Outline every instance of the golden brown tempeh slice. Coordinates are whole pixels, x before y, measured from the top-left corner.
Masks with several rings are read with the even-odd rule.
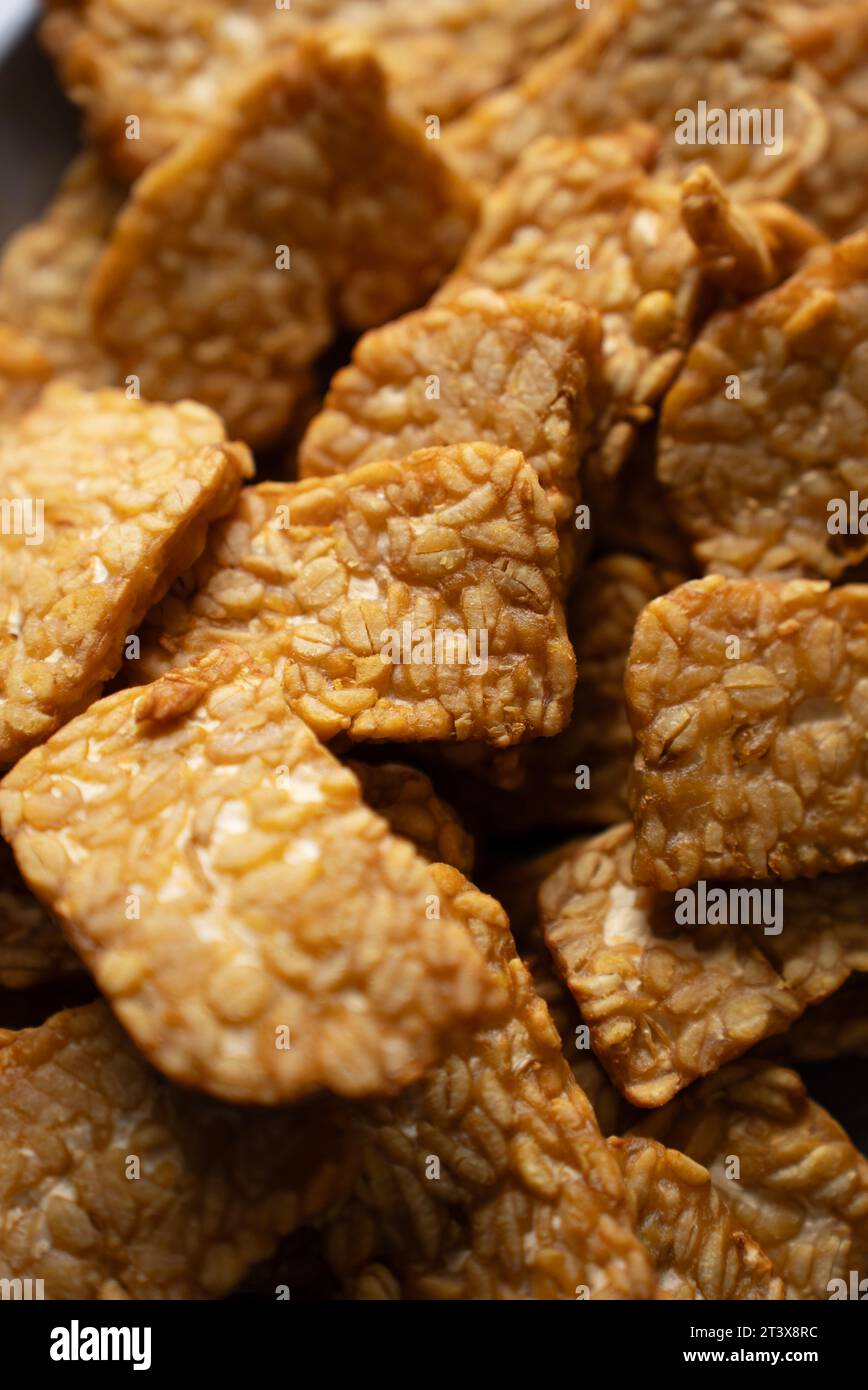
[[[313,1105],[273,1112],[229,1107],[168,1085],[150,1069],[100,1002],[54,1015],[40,1027],[0,1037],[0,1275],[5,1280],[42,1281],[46,1299],[206,1299],[227,1294],[251,1266],[272,1252],[279,1237],[313,1218],[338,1196],[352,1175],[352,1161],[338,1117]]]
[[[123,191],[106,174],[95,155],[89,153],[77,157],[66,172],[59,189],[41,217],[15,234],[5,245],[0,260],[0,335],[28,339],[44,360],[41,368],[31,364],[30,374],[43,382],[53,375],[61,375],[88,389],[123,384],[119,370],[95,339],[90,319],[88,294],[91,275],[107,243],[116,214],[123,201]],[[0,336],[0,391],[16,376],[12,361],[7,361]],[[2,416],[12,417],[32,402],[2,400]],[[25,361],[18,349],[19,372]]]
[[[225,1099],[264,1104],[287,1102],[323,1087],[348,1096],[390,1094],[420,1076],[473,1017],[496,1003],[479,957],[456,920],[431,916],[436,887],[424,861],[362,802],[359,783],[289,710],[277,682],[251,665],[237,648],[225,648],[142,689],[125,690],[95,704],[19,764],[0,789],[1,824],[26,880],[56,916],[128,1031],[151,1061],[172,1078]]]
[[[192,395],[217,409],[231,430],[257,445],[279,436],[307,382],[307,370],[340,329],[364,330],[424,301],[461,250],[475,218],[475,198],[440,158],[435,145],[393,112],[382,71],[370,51],[348,37],[306,40],[251,74],[205,125],[136,182],[97,268],[91,291],[95,335],[125,374],[137,375],[144,396],[170,400]]]
[[[839,244],[815,252],[789,280],[739,308],[714,317],[701,332],[663,405],[657,471],[679,525],[693,539],[696,557],[707,570],[736,575],[813,575],[833,579],[868,555],[868,525],[858,504],[868,496],[868,408],[863,381],[868,312],[868,232],[860,232]]]
[[[393,833],[410,840],[422,856],[430,862],[444,862],[464,873],[472,872],[475,851],[472,837],[468,834],[452,807],[438,796],[430,779],[421,771],[411,766],[395,763],[369,764],[350,759],[346,764],[359,781],[365,803],[386,821]]]
[[[734,1216],[715,1188],[708,1170],[682,1153],[651,1140],[633,1136],[608,1141],[621,1165],[627,1187],[637,1203],[637,1231],[652,1257],[657,1273],[662,1297],[680,1300],[784,1300],[784,1285],[763,1250],[752,1237],[736,1227]]]
[[[714,1070],[760,1040],[786,1029],[806,1004],[794,994],[735,919],[721,924],[685,923],[672,896],[632,884],[633,829],[627,823],[576,845],[540,888],[540,919],[547,944],[589,1027],[594,1051],[626,1098],[643,1107],[661,1105],[696,1078]]]
[[[684,585],[648,605],[637,623],[624,683],[636,747],[630,799],[637,830],[634,870],[638,881],[670,889],[707,877],[791,878],[847,869],[865,860],[868,805],[865,776],[865,704],[868,685],[868,586],[852,585],[830,590],[827,583],[804,580],[781,581],[711,577]]]
[[[551,505],[563,539],[562,564],[567,582],[576,564],[574,513],[581,496],[580,464],[587,449],[598,392],[600,327],[597,313],[550,296],[502,295],[481,286],[410,314],[365,335],[354,348],[352,365],[334,375],[323,409],[310,423],[298,452],[300,477],[337,474],[383,458],[405,457],[417,449],[483,441],[519,450],[536,472]]]
[[[731,1066],[641,1122],[635,1131],[678,1148],[709,1169],[712,1179],[736,1220],[761,1246],[784,1281],[788,1298],[823,1299],[849,1296],[851,1270],[860,1282],[868,1276],[868,1163],[829,1114],[809,1099],[801,1079],[792,1071],[764,1062],[742,1062]]]
[[[631,1209],[617,1163],[600,1135],[591,1107],[567,1068],[553,1023],[515,949],[503,909],[446,865],[433,867],[444,907],[462,920],[485,956],[491,980],[498,982],[505,1003],[499,1013],[425,1079],[390,1102],[362,1107],[352,1117],[351,1145],[361,1154],[361,1173],[350,1196],[325,1223],[326,1251],[345,1285],[360,1297],[382,1297],[381,1281],[364,1273],[374,1261],[385,1263],[390,1294],[425,1299],[493,1298],[498,1299],[653,1298],[654,1282],[646,1256],[633,1231]]]
[[[149,679],[224,642],[239,643],[276,672],[292,707],[324,740],[344,731],[353,740],[481,739],[499,747],[558,732],[568,720],[575,680],[575,663],[559,598],[558,543],[553,514],[534,472],[517,452],[482,444],[419,451],[405,460],[373,463],[348,474],[296,484],[271,483],[244,490],[235,510],[215,532],[193,575],[150,617],[140,662],[128,666],[133,679]]]
[[[146,405],[118,391],[85,392],[69,382],[50,384],[34,408],[0,435],[0,616],[0,766],[8,766],[98,695],[101,685],[121,666],[126,642],[150,607],[201,554],[210,522],[228,512],[253,466],[245,446],[227,443],[222,424],[210,410],[188,401],[172,406]]]
[[[446,145],[461,168],[481,182],[496,183],[538,135],[577,136],[617,130],[637,118],[652,123],[662,135],[662,162],[675,173],[684,173],[691,165],[712,160],[716,174],[741,197],[784,196],[824,157],[829,127],[824,111],[827,87],[814,96],[806,90],[787,35],[768,0],[609,0],[590,6],[574,39],[544,57],[512,86],[481,101],[445,133]],[[730,123],[730,110],[752,112],[747,125]],[[725,112],[722,142],[717,110]]]
[[[84,107],[88,135],[107,152],[119,171],[131,179],[205,121],[242,74],[261,59],[323,25],[346,25],[374,42],[400,108],[420,121],[432,113],[444,122],[479,97],[519,76],[537,57],[571,35],[582,18],[570,0],[427,0],[423,7],[400,0],[281,0],[243,0],[158,0],[131,5],[125,0],[48,0],[41,36],[72,99]],[[139,127],[129,125],[130,113],[135,114]]]

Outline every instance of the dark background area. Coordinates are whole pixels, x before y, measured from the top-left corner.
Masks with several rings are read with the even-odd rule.
[[[31,30],[0,61],[0,190],[0,241],[4,241],[14,229],[36,216],[46,204],[78,145],[78,114],[61,92],[49,63]]]

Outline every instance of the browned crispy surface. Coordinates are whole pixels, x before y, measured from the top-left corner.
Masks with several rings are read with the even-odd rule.
[[[734,574],[816,575],[832,579],[868,555],[868,538],[857,529],[838,535],[828,506],[836,498],[849,505],[851,491],[868,496],[868,407],[864,383],[865,337],[868,326],[868,233],[859,233],[838,245],[817,252],[785,283],[740,308],[711,319],[690,351],[683,371],[666,398],[661,420],[658,471],[680,526],[693,538],[697,557],[706,569]]]
[[[518,76],[535,58],[572,33],[579,20],[573,0],[441,0],[417,6],[402,0],[296,0],[280,9],[269,0],[152,0],[131,6],[126,0],[49,0],[41,35],[72,98],[85,107],[88,135],[104,147],[120,170],[131,178],[205,120],[243,70],[310,29],[325,24],[346,24],[374,40],[401,107],[421,120],[430,113],[446,121],[477,98]],[[128,139],[126,121],[131,112],[142,122],[138,139]]]
[[[226,1294],[253,1264],[273,1251],[279,1236],[309,1220],[336,1198],[352,1169],[337,1118],[309,1106],[274,1112],[235,1109],[166,1085],[135,1051],[102,1002],[55,1015],[41,1027],[5,1037],[0,1046],[0,1278],[43,1280],[46,1299],[204,1299]]]
[[[96,336],[125,373],[138,375],[144,395],[166,400],[192,395],[219,410],[231,430],[257,445],[278,435],[307,384],[306,370],[340,328],[369,328],[424,300],[456,258],[475,218],[475,202],[468,188],[440,159],[437,146],[392,112],[382,71],[369,50],[348,38],[325,42],[311,39],[254,71],[208,122],[136,183],[94,276],[92,306]]]
[[[697,314],[702,280],[697,249],[681,222],[679,188],[645,172],[654,155],[654,132],[636,126],[628,131],[587,140],[541,140],[526,153],[510,176],[484,201],[480,224],[457,269],[439,295],[449,299],[472,283],[498,292],[553,295],[598,311],[603,324],[603,377],[590,474],[614,475],[629,450],[637,424],[652,417],[652,408],[676,374]]]
[[[557,974],[541,933],[537,900],[540,886],[559,864],[572,853],[575,842],[568,842],[531,859],[519,859],[500,866],[488,879],[486,886],[503,905],[508,915],[521,959],[531,975],[535,991],[545,1003],[561,1039],[563,1053],[578,1084],[592,1105],[601,1132],[607,1137],[623,1128],[624,1101],[591,1050],[589,1032],[568,989]]]
[[[227,444],[221,422],[208,410],[189,401],[173,406],[148,406],[117,391],[86,392],[67,382],[49,386],[35,408],[0,436],[0,485],[5,507],[18,501],[20,512],[3,516],[0,540],[0,613],[0,765],[7,766],[95,698],[103,682],[121,666],[125,642],[149,608],[200,555],[210,522],[229,511],[252,464],[244,446]]]
[[[393,833],[410,840],[424,858],[432,862],[445,862],[465,874],[472,871],[474,859],[474,844],[452,807],[438,796],[430,779],[416,768],[396,763],[368,764],[351,759],[347,765],[360,782],[363,798],[367,805],[385,819]]]
[[[484,441],[519,450],[536,471],[567,543],[574,535],[573,514],[581,495],[579,466],[589,442],[599,366],[599,322],[595,313],[549,296],[499,295],[483,286],[433,304],[365,335],[354,349],[352,365],[338,372],[331,382],[324,409],[311,421],[300,448],[298,462],[300,477],[336,474],[382,458],[402,458],[420,448]],[[567,544],[562,559],[566,579],[575,563],[574,546]]]
[[[765,1037],[785,1029],[804,1007],[738,924],[680,926],[673,897],[633,885],[631,871],[633,844],[631,827],[623,824],[575,846],[570,856],[556,868],[540,889],[540,917],[546,943],[590,1030],[592,1047],[619,1089],[634,1105],[660,1106],[697,1077],[709,1073]]]
[[[352,1096],[389,1093],[413,1080],[442,1053],[448,1032],[492,1003],[479,958],[454,920],[434,918],[435,885],[422,859],[362,803],[359,784],[291,713],[275,680],[252,667],[237,649],[224,649],[145,688],[123,691],[97,703],[16,766],[0,790],[2,825],[26,880],[56,915],[130,1034],[154,1064],[175,1079],[227,1099],[275,1104],[323,1087]]]
[[[832,994],[853,974],[868,973],[868,870],[858,869],[843,873],[822,875],[815,879],[795,879],[784,884],[782,902],[782,929],[779,935],[765,934],[761,927],[752,930],[755,943],[770,961],[801,1004],[813,1004]],[[807,1013],[806,1023],[813,1015]]]
[[[617,1165],[601,1137],[590,1106],[562,1058],[558,1035],[524,965],[518,959],[503,909],[448,866],[434,866],[441,893],[479,945],[506,1001],[500,1014],[425,1079],[390,1102],[360,1108],[353,1117],[352,1143],[360,1153],[361,1173],[351,1195],[326,1224],[326,1250],[345,1286],[359,1297],[398,1296],[428,1299],[555,1299],[596,1298],[649,1298],[655,1292],[646,1257],[632,1230],[631,1213]],[[373,1261],[385,1263],[387,1273],[373,1278],[364,1273]]]
[[[621,1165],[625,1182],[637,1206],[637,1232],[653,1259],[662,1297],[683,1300],[784,1300],[784,1286],[764,1252],[752,1237],[736,1227],[733,1215],[714,1187],[708,1170],[682,1153],[651,1140],[635,1136],[608,1141]]]
[[[784,1282],[788,1298],[827,1299],[835,1291],[832,1279],[848,1280],[853,1269],[863,1278],[868,1267],[868,1164],[833,1118],[810,1100],[797,1074],[769,1063],[745,1062],[731,1066],[641,1122],[636,1131],[677,1148],[709,1169],[714,1183],[738,1223],[758,1241]],[[733,1176],[732,1158],[738,1159],[739,1175]]]
[[[788,38],[767,0],[617,0],[603,5],[591,4],[575,38],[535,64],[517,84],[480,102],[445,134],[448,145],[459,166],[481,181],[495,183],[530,143],[541,134],[576,136],[618,129],[634,118],[649,121],[661,132],[661,160],[675,171],[711,159],[718,176],[742,196],[783,196],[823,157],[829,128],[820,102],[802,86]],[[678,143],[679,111],[696,110],[700,99],[712,108],[782,109],[783,139],[780,153],[768,155],[760,142],[718,144]]]
[[[833,590],[820,581],[733,580],[710,575],[651,602],[637,623],[625,680],[628,710],[637,746],[630,795],[637,832],[634,870],[638,881],[671,889],[707,877],[796,877],[849,868],[864,860],[868,814],[863,776],[868,619],[868,586],[852,585]]]
[[[734,202],[707,166],[700,166],[681,184],[653,165],[659,141],[653,128],[635,124],[615,133],[583,139],[541,139],[521,158],[516,167],[483,202],[480,224],[455,272],[437,294],[448,301],[472,283],[499,292],[552,295],[597,310],[603,323],[602,378],[596,393],[597,411],[588,468],[590,482],[614,477],[633,445],[638,427],[654,418],[655,406],[676,375],[701,317],[721,295],[741,299],[785,276],[821,236],[792,211],[775,202],[744,206]]]
[[[140,662],[129,664],[134,679],[149,679],[222,641],[237,642],[274,666],[293,709],[325,740],[342,731],[356,740],[482,739],[498,747],[557,732],[568,720],[576,668],[559,602],[555,519],[534,473],[519,453],[481,444],[419,451],[405,460],[374,463],[348,474],[296,484],[271,483],[244,490],[234,513],[216,529],[194,576],[151,617]]]
[[[29,890],[20,875],[9,847],[0,840],[0,989],[17,990],[30,988],[82,969],[79,960],[67,945],[59,928],[50,915]]]

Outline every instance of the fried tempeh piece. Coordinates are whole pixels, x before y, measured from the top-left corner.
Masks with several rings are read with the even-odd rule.
[[[396,763],[369,764],[350,759],[347,765],[360,783],[364,800],[369,807],[385,819],[393,833],[410,840],[424,858],[431,862],[446,862],[465,874],[472,872],[475,853],[473,839],[464,828],[452,807],[438,796],[430,779],[421,771],[413,767]]]
[[[146,688],[123,691],[97,703],[21,762],[0,788],[1,824],[27,882],[55,914],[129,1033],[153,1063],[171,1077],[225,1099],[268,1104],[294,1100],[321,1086],[349,1096],[391,1093],[418,1077],[452,1041],[448,1034],[493,1002],[479,957],[454,920],[429,921],[425,911],[435,890],[429,870],[410,845],[389,834],[386,823],[362,804],[359,783],[289,710],[277,682],[251,665],[237,648],[223,648]]]
[[[201,554],[210,522],[229,511],[253,465],[245,447],[226,443],[222,424],[212,412],[189,401],[172,406],[145,405],[118,391],[86,392],[70,383],[57,382],[48,387],[35,408],[0,436],[0,490],[4,495],[0,561],[2,625],[0,650],[0,765],[7,766],[92,700],[121,664],[125,643],[148,609]]]
[[[338,1116],[312,1105],[274,1112],[232,1108],[168,1085],[149,1068],[101,1002],[54,1015],[40,1027],[8,1036],[0,1047],[0,1277],[43,1280],[46,1299],[203,1299],[226,1295],[252,1265],[272,1252],[279,1237],[314,1217],[339,1195],[353,1169]]]
[[[508,915],[521,959],[530,973],[535,990],[547,1007],[561,1039],[563,1053],[578,1084],[592,1105],[601,1132],[605,1137],[626,1127],[622,1122],[625,1103],[590,1049],[587,1028],[569,991],[557,974],[540,930],[537,898],[540,886],[559,864],[573,852],[573,843],[569,842],[532,859],[519,860],[500,867],[488,880],[486,885],[503,905]]]
[[[682,1300],[782,1300],[786,1297],[783,1283],[763,1250],[751,1236],[736,1228],[732,1213],[714,1187],[708,1170],[682,1153],[651,1140],[635,1136],[608,1141],[621,1165],[625,1182],[637,1205],[637,1233],[652,1255],[663,1297]]]
[[[814,575],[833,579],[868,555],[868,537],[848,523],[842,534],[831,512],[838,498],[848,512],[852,492],[868,495],[868,404],[864,385],[865,339],[868,328],[868,232],[860,232],[840,244],[814,252],[791,279],[742,307],[711,319],[690,351],[683,370],[666,398],[661,418],[658,472],[679,525],[694,541],[697,558],[707,569],[731,574]]]
[[[455,271],[438,293],[438,301],[449,300],[472,284],[500,292],[553,295],[598,311],[603,323],[602,379],[588,470],[590,479],[614,477],[632,447],[638,426],[653,418],[655,405],[675,377],[702,315],[724,290],[740,298],[787,275],[806,248],[822,239],[801,217],[777,204],[760,204],[756,218],[750,206],[737,207],[707,167],[700,167],[682,186],[652,166],[658,146],[657,134],[647,126],[633,125],[614,134],[579,140],[547,138],[535,143],[512,172],[483,203],[480,224]]]
[[[334,478],[245,489],[233,514],[214,533],[194,576],[152,615],[139,663],[129,663],[134,679],[150,679],[223,641],[238,642],[277,671],[293,709],[325,740],[345,731],[353,740],[482,739],[499,747],[558,731],[568,721],[576,668],[559,600],[555,519],[533,471],[518,453],[481,444],[420,451],[404,461],[380,462]]]
[[[783,930],[778,934],[764,934],[762,928],[751,928],[755,944],[767,957],[802,1005],[814,1004],[832,994],[854,973],[868,973],[868,869],[858,869],[843,873],[822,875],[815,879],[793,879],[784,886],[782,901]]]
[[[481,287],[426,307],[365,335],[354,349],[352,365],[339,371],[331,382],[324,408],[309,425],[298,454],[299,475],[305,477],[337,474],[371,461],[407,455],[420,448],[484,441],[519,450],[536,471],[561,530],[574,537],[574,509],[581,497],[580,463],[589,441],[599,368],[600,323],[595,313],[548,296],[503,296]],[[562,559],[567,570],[572,557],[566,552]]]
[[[738,1223],[758,1241],[784,1282],[788,1298],[827,1299],[834,1291],[833,1279],[849,1282],[850,1270],[864,1278],[868,1272],[868,1163],[829,1114],[809,1099],[802,1081],[794,1072],[765,1062],[742,1062],[731,1066],[641,1122],[634,1131],[677,1148],[709,1169],[714,1183]],[[738,1176],[727,1176],[735,1167],[731,1159],[738,1159]]]
[[[518,960],[503,909],[446,865],[433,866],[442,901],[464,921],[506,998],[501,1012],[423,1081],[390,1102],[361,1107],[351,1116],[353,1148],[360,1153],[361,1174],[348,1200],[325,1222],[326,1252],[345,1285],[362,1297],[378,1296],[364,1272],[374,1261],[383,1261],[392,1273],[388,1286],[410,1298],[574,1299],[584,1285],[590,1298],[650,1298],[655,1292],[647,1258],[632,1229],[631,1212],[617,1164],[600,1135],[588,1101],[576,1085],[561,1054],[559,1037],[524,965]]]
[[[573,33],[577,20],[575,0],[461,0],[428,0],[424,7],[408,5],[406,0],[294,0],[279,7],[270,0],[186,0],[148,0],[145,6],[127,4],[127,0],[47,0],[48,12],[40,34],[70,94],[85,110],[88,135],[104,148],[121,172],[131,178],[204,122],[244,69],[322,24],[346,24],[374,41],[401,109],[420,119],[432,112],[445,121],[479,97],[519,76],[537,57]],[[140,120],[137,138],[128,138],[130,113]]]
[[[94,155],[85,153],[72,163],[51,203],[41,218],[16,233],[5,246],[0,261],[0,333],[25,335],[45,359],[39,375],[44,383],[50,375],[61,375],[88,389],[120,384],[120,372],[97,343],[91,327],[88,302],[88,285],[94,268],[108,240],[112,225],[124,195],[105,173]],[[11,373],[0,351],[0,381],[7,381]],[[4,407],[4,415],[16,413]]]
[[[14,990],[27,989],[81,970],[81,965],[76,955],[67,945],[59,928],[22,880],[11,851],[4,841],[0,841],[0,989]]]
[[[95,334],[123,371],[140,377],[143,394],[163,400],[192,395],[219,410],[230,429],[256,445],[277,437],[306,383],[306,370],[342,327],[360,331],[422,302],[458,256],[475,218],[475,198],[421,133],[393,114],[381,69],[369,50],[346,37],[327,41],[309,39],[253,73],[211,121],[137,181],[94,276],[92,305]]]
[[[540,889],[540,918],[545,941],[590,1030],[592,1047],[619,1089],[634,1105],[660,1106],[697,1077],[711,1072],[762,1039],[786,1028],[804,1007],[738,924],[679,926],[673,898],[632,884],[633,832],[629,824],[615,827],[588,841],[576,841],[569,857],[556,868]]]
[[[576,136],[616,130],[636,118],[652,123],[663,137],[662,160],[674,172],[684,173],[689,164],[713,160],[716,174],[741,197],[785,196],[824,153],[828,127],[820,102],[800,85],[791,44],[766,0],[616,0],[591,6],[575,38],[535,64],[517,84],[482,101],[445,132],[445,143],[459,166],[480,182],[494,184],[538,135]],[[778,148],[774,130],[751,128],[751,136],[723,144],[704,143],[700,124],[692,141],[677,138],[685,129],[683,111],[697,112],[701,100],[708,110],[740,108],[783,112]]]
[[[868,665],[868,586],[852,585],[830,590],[826,582],[804,580],[780,581],[710,577],[688,583],[649,604],[637,623],[625,679],[628,710],[637,748],[629,794],[637,831],[634,870],[637,881],[671,889],[707,877],[793,878],[849,868],[865,860],[868,807],[863,769]]]

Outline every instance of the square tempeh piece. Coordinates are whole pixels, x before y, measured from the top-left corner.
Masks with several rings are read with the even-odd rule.
[[[103,1002],[56,1014],[38,1028],[0,1036],[0,1278],[43,1281],[45,1299],[212,1299],[227,1294],[253,1264],[272,1253],[280,1236],[309,1221],[340,1195],[352,1175],[352,1155],[347,1150],[339,1117],[314,1105],[274,1112],[231,1107],[165,1084],[131,1045]]]
[[[709,1169],[713,1182],[739,1224],[760,1244],[784,1282],[788,1299],[824,1299],[850,1296],[851,1271],[857,1271],[857,1280],[868,1278],[868,1163],[834,1119],[810,1099],[798,1074],[767,1062],[737,1062],[643,1121],[634,1132],[657,1139],[680,1150]]]
[[[430,0],[422,6],[403,0],[280,0],[206,0],[148,0],[144,6],[121,0],[50,0],[40,37],[54,60],[70,97],[84,108],[88,133],[126,177],[133,178],[209,118],[237,74],[319,26],[340,24],[374,41],[400,108],[420,121],[431,112],[444,122],[476,99],[519,76],[537,57],[573,34],[582,17],[573,0]],[[129,114],[140,118],[139,139],[127,139]]]
[[[445,132],[446,143],[459,166],[482,183],[496,183],[533,141],[541,135],[578,136],[618,129],[636,118],[653,123],[662,135],[664,163],[674,171],[685,172],[688,166],[712,161],[716,174],[742,197],[775,197],[787,195],[806,172],[815,168],[825,153],[829,127],[822,106],[832,87],[821,85],[815,97],[802,86],[790,42],[768,0],[608,0],[595,2],[582,15],[576,37],[536,63],[517,83],[479,102]],[[709,115],[716,108],[782,112],[778,129],[751,127],[750,136],[711,144],[699,120],[687,126],[681,113],[688,110],[696,116],[699,101],[705,102]]]
[[[343,731],[354,740],[482,739],[499,747],[558,732],[569,719],[576,667],[559,598],[558,543],[553,514],[534,472],[517,452],[480,444],[419,451],[405,460],[369,464],[348,474],[296,484],[268,483],[244,491],[234,512],[213,533],[206,552],[191,578],[150,617],[140,662],[128,665],[133,679],[149,679],[223,642],[238,643],[276,670],[292,707],[325,740]]]
[[[653,1258],[663,1298],[683,1300],[784,1300],[784,1286],[764,1251],[751,1236],[738,1228],[732,1213],[714,1186],[708,1170],[679,1151],[637,1136],[608,1140],[621,1165],[627,1186],[637,1203],[637,1231]]]
[[[501,295],[481,286],[432,305],[366,334],[354,348],[352,364],[334,376],[323,409],[310,424],[299,449],[298,464],[301,477],[332,475],[384,458],[404,457],[419,448],[485,441],[519,450],[536,470],[566,542],[575,541],[574,510],[581,496],[580,465],[589,442],[599,371],[600,328],[596,312],[549,296]],[[568,545],[562,560],[567,573],[575,564],[574,545]]]
[[[709,578],[686,584],[649,604],[637,622],[625,679],[628,710],[636,744],[630,799],[637,831],[634,871],[638,881],[672,889],[705,878],[790,878],[849,868],[867,859],[868,793],[865,734],[868,723],[868,586],[853,585],[831,590],[824,581]]]
[[[693,539],[696,556],[707,570],[737,575],[813,575],[833,579],[868,555],[868,527],[857,505],[868,496],[868,400],[865,387],[866,339],[868,335],[868,232],[860,232],[839,244],[814,251],[803,266],[784,283],[740,307],[714,317],[701,332],[665,401],[660,424],[658,471],[678,524]],[[854,527],[851,494],[857,494]]]
[[[629,824],[615,827],[588,841],[578,843],[544,883],[539,895],[541,923],[547,944],[590,1029],[592,1047],[617,1086],[632,1103],[645,1107],[659,1106],[696,1078],[711,1072],[761,1040],[786,1028],[805,1008],[739,924],[679,925],[674,897],[632,884],[633,831]]]
[[[0,788],[2,827],[28,884],[52,910],[130,1034],[153,1063],[172,1078],[225,1099],[267,1104],[291,1101],[323,1086],[344,1095],[390,1094],[418,1077],[445,1050],[450,1034],[493,1002],[480,958],[456,921],[433,912],[437,891],[426,863],[362,803],[359,783],[289,710],[279,686],[234,648],[224,648],[144,689],[125,690],[95,704],[20,763]]]
[[[125,373],[138,375],[144,395],[169,400],[190,395],[217,409],[231,429],[252,444],[266,444],[279,436],[306,381],[307,370],[341,328],[365,330],[423,302],[457,258],[475,219],[476,198],[421,132],[394,114],[381,68],[371,52],[346,34],[306,40],[235,84],[210,120],[135,183],[96,271],[91,291],[96,337]]]
[[[386,1287],[415,1299],[561,1299],[592,1298],[650,1299],[656,1290],[648,1259],[634,1232],[631,1206],[617,1162],[600,1134],[591,1106],[568,1069],[553,1022],[515,948],[502,907],[445,864],[432,869],[443,899],[484,954],[490,978],[502,989],[502,1009],[420,1083],[389,1102],[359,1107],[352,1116],[351,1146],[360,1156],[360,1177],[348,1200],[326,1223],[326,1249],[346,1288],[360,1297],[383,1296],[379,1278],[364,1274],[374,1260],[387,1266]]]
[[[125,643],[148,609],[201,554],[209,524],[229,510],[253,464],[245,447],[226,443],[222,424],[209,409],[187,401],[174,406],[147,405],[113,390],[88,393],[66,382],[49,385],[33,410],[0,435],[0,496],[2,503],[0,555],[0,765],[8,766],[96,697],[101,686],[121,665]]]

